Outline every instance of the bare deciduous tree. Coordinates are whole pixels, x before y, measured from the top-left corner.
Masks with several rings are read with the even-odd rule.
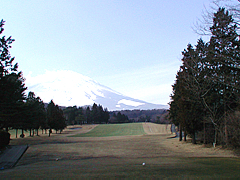
[[[202,36],[210,36],[211,34],[210,28],[213,24],[214,11],[215,13],[219,8],[223,7],[227,9],[233,17],[235,21],[233,22],[236,23],[238,25],[240,25],[240,0],[213,0],[210,5],[210,9],[209,9],[205,7],[203,12],[202,13],[202,17],[197,19],[192,28],[195,33]],[[238,30],[240,30],[239,28]]]

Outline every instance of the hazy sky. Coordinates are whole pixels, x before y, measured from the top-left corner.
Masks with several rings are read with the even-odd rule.
[[[13,44],[11,51],[11,55],[16,57],[15,62],[19,62],[19,70],[22,71],[25,78],[31,73],[33,77],[45,73],[46,70],[50,71],[61,70],[71,70],[80,73],[93,79],[104,85],[109,87],[125,95],[152,103],[161,104],[167,104],[170,100],[169,96],[172,91],[171,85],[174,83],[175,77],[181,63],[181,53],[188,43],[195,45],[199,36],[193,32],[192,28],[194,24],[201,16],[204,6],[208,7],[211,1],[209,0],[31,0],[3,0],[0,7],[1,19],[6,20],[4,35],[11,36],[16,40]]]

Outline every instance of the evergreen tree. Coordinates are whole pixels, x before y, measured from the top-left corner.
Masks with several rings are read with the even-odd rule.
[[[49,137],[50,135],[51,134],[53,129],[57,130],[55,131],[57,132],[58,130],[62,131],[66,126],[66,120],[63,114],[63,111],[58,107],[60,106],[55,105],[53,101],[54,100],[51,100],[47,107],[47,123],[49,127]]]
[[[81,124],[81,125],[85,123],[85,119],[83,109],[82,107],[79,107],[76,112],[75,120],[76,124]]]
[[[183,68],[180,68],[179,72],[177,74],[175,83],[173,86],[173,95],[172,93],[171,98],[169,114],[171,120],[175,125],[179,126],[180,133],[178,134],[180,135],[179,138],[180,142],[182,139],[182,131],[185,131],[185,122],[187,114],[187,108],[184,103],[187,96],[187,94],[185,91],[183,80],[184,80],[183,75],[183,71],[182,73]]]
[[[54,100],[51,100],[47,107],[47,122],[49,129],[49,137],[52,132],[52,129],[54,129],[55,125],[57,122],[57,113],[55,105],[53,101]]]
[[[108,112],[107,108],[105,108],[103,114],[103,122],[105,122],[107,124],[110,118],[109,112]]]
[[[74,107],[66,107],[68,108],[64,109],[64,113],[66,117],[67,121],[69,125],[71,124],[72,125],[77,124],[76,119],[76,115],[78,110],[76,106],[72,106]]]
[[[55,121],[57,122],[53,128],[54,130],[55,128],[56,132],[60,130],[60,134],[62,131],[66,126],[66,120],[63,113],[62,109],[60,109],[58,105],[55,106],[56,112],[56,117]]]
[[[210,29],[212,34],[209,45],[209,55],[208,57],[210,60],[212,72],[213,80],[215,83],[215,89],[217,89],[214,94],[217,94],[218,100],[217,104],[219,105],[218,117],[220,117],[218,127],[223,126],[223,129],[219,129],[221,134],[224,134],[225,138],[221,140],[227,144],[228,144],[227,115],[228,112],[236,109],[238,105],[239,99],[239,92],[240,88],[239,83],[240,67],[240,59],[239,55],[240,51],[239,35],[237,33],[237,26],[229,12],[223,8],[219,8],[219,9],[214,15],[213,21],[213,25]]]
[[[30,136],[33,129],[33,133],[35,129],[38,136],[38,129],[39,129],[41,125],[45,126],[46,120],[46,114],[43,101],[39,98],[41,97],[36,97],[34,93],[33,92],[29,92],[25,105],[27,109],[25,110],[27,110],[25,114],[25,119],[27,119],[26,126],[25,128],[30,130]],[[35,134],[31,134],[33,135]]]
[[[88,124],[92,123],[91,119],[92,119],[91,115],[91,111],[89,106],[88,106],[85,111],[85,118],[87,122],[87,124]]]
[[[24,83],[24,79],[21,72],[18,72],[18,64],[13,64],[14,59],[11,55],[9,51],[11,47],[11,45],[14,41],[11,36],[7,38],[6,39],[4,35],[0,40],[0,87],[1,91],[0,92],[0,129],[5,128],[7,131],[9,126],[10,128],[17,120],[16,116],[19,116],[19,110],[21,107],[22,103],[25,98],[24,92],[26,89]],[[4,30],[3,26],[4,26],[5,21],[1,20],[0,25],[0,34],[2,34]]]
[[[99,103],[98,108],[98,123],[100,124],[104,122],[104,112],[103,108]]]
[[[194,144],[194,133],[202,129],[203,124],[208,123],[207,119],[214,125],[215,131],[215,144],[217,137],[217,132],[220,132],[220,137],[226,137],[219,140],[228,144],[228,125],[227,114],[238,109],[239,97],[239,92],[240,88],[239,84],[240,66],[240,47],[239,36],[237,33],[237,26],[232,17],[224,8],[219,8],[213,19],[213,26],[210,28],[212,35],[209,43],[205,43],[200,39],[194,49],[190,44],[188,47],[183,53],[183,64],[178,73],[176,82],[173,86],[173,93],[171,96],[172,100],[170,104],[169,116],[174,123],[180,125],[180,130],[185,127],[184,131],[186,131],[192,135]]]

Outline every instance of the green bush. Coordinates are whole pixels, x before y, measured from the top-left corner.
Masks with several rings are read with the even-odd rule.
[[[3,130],[0,130],[0,148],[2,148],[6,146],[10,143],[10,133],[7,132]]]

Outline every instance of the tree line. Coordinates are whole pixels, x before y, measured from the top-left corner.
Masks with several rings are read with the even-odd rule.
[[[103,107],[94,103],[92,107],[89,106],[85,108],[81,107],[77,108],[76,106],[64,109],[55,104],[52,99],[46,106],[39,96],[37,98],[34,92],[29,92],[27,96],[25,92],[28,89],[25,87],[23,73],[18,71],[18,63],[14,63],[15,58],[11,57],[10,50],[14,41],[11,36],[7,38],[4,35],[0,40],[0,132],[0,139],[2,143],[2,137],[6,137],[11,138],[4,132],[8,132],[11,129],[16,129],[16,137],[18,133],[18,129],[22,131],[20,137],[24,137],[24,131],[29,131],[30,136],[39,135],[38,129],[42,129],[46,134],[48,129],[49,137],[52,132],[52,130],[61,131],[65,128],[67,124],[81,124],[86,123],[90,124],[95,123],[95,124],[108,123],[109,117],[109,113],[107,109],[103,109]],[[4,30],[3,26],[4,26],[5,21],[1,20],[0,25],[0,34],[2,34]]]
[[[164,109],[160,109],[144,110],[134,109],[136,110],[128,110],[114,111],[110,112],[110,121],[118,122],[119,120],[122,121],[120,117],[124,115],[126,116],[126,118],[125,122],[150,122],[162,124],[168,124],[169,122],[169,121],[167,117],[168,111]],[[117,120],[116,117],[119,117]]]
[[[239,22],[236,22],[230,12],[224,8],[219,8],[212,18],[212,25],[209,29],[211,33],[210,40],[206,43],[200,38],[195,46],[188,44],[186,49],[182,53],[182,64],[176,76],[176,80],[172,87],[174,88],[171,97],[169,115],[170,119],[175,125],[179,125],[180,133],[180,140],[186,140],[186,135],[189,134],[192,138],[192,143],[196,143],[196,137],[205,143],[210,143],[228,145],[239,147],[240,145],[240,125],[239,121],[240,85],[240,43],[238,31],[239,27]],[[184,131],[184,137],[182,137],[182,131]]]
[[[80,124],[80,125],[85,124],[104,124],[108,123],[109,119],[109,113],[107,109],[108,108],[103,108],[102,105],[94,103],[92,106],[83,107],[71,106],[64,109],[63,110],[64,114],[66,118],[68,126],[69,125],[73,125]]]
[[[22,131],[21,137],[24,137],[24,130],[30,131],[30,136],[34,136],[35,131],[38,136],[38,129],[49,129],[50,133],[53,129],[62,131],[66,126],[65,119],[63,115],[63,112],[52,100],[48,105],[46,109],[43,102],[39,97],[35,96],[34,92],[30,92],[26,96],[25,92],[27,88],[24,83],[24,78],[21,72],[18,71],[18,63],[14,63],[15,58],[11,57],[10,50],[12,44],[15,40],[11,37],[2,36],[0,39],[0,132],[1,136],[0,138],[9,136],[4,135],[11,129],[21,129]],[[4,25],[5,21],[1,20],[0,25],[0,34],[2,34],[4,30]]]
[[[131,122],[128,117],[127,115],[120,113],[122,112],[119,112],[115,113],[117,112],[112,112],[111,115],[111,117],[109,121],[111,123],[130,123]]]

